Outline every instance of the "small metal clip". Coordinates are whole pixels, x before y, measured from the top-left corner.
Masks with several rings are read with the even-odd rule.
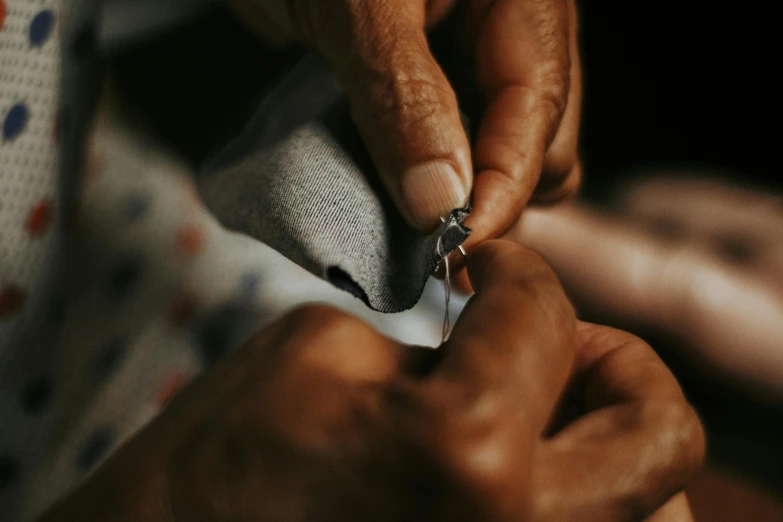
[[[461,244],[457,247],[463,257],[467,257],[467,254],[463,246]],[[441,215],[440,219],[442,223],[445,223],[446,222],[446,218],[445,218],[442,216]]]

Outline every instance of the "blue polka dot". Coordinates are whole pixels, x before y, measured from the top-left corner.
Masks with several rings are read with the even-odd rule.
[[[257,293],[260,281],[260,277],[258,273],[250,272],[242,275],[240,279],[240,295],[242,299],[249,300],[254,299]]]
[[[100,382],[110,375],[112,371],[116,369],[125,354],[127,346],[127,340],[123,337],[115,337],[104,344],[98,347],[94,361],[94,373],[96,380]]]
[[[29,29],[29,37],[31,46],[36,47],[44,44],[51,34],[54,26],[55,18],[53,11],[49,10],[45,10],[38,13],[31,21]]]
[[[126,218],[130,221],[136,221],[142,217],[147,211],[149,207],[149,199],[145,194],[135,193],[130,196],[126,201],[124,210]]]
[[[82,444],[78,452],[76,460],[76,466],[80,471],[87,472],[91,470],[109,450],[114,440],[113,432],[107,427],[100,427],[93,432]]]
[[[3,128],[3,135],[4,139],[9,141],[14,139],[19,136],[26,126],[29,118],[29,112],[27,108],[22,102],[11,107],[4,121]]]

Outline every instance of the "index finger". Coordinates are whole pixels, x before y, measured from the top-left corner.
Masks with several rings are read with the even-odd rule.
[[[455,326],[450,339],[444,346],[444,357],[432,378],[453,380],[469,396],[496,394],[513,403],[516,409],[523,405],[530,424],[537,434],[542,430],[569,375],[573,358],[575,327],[575,314],[555,274],[540,256],[516,243],[500,240],[484,242],[468,257],[468,272],[476,294],[472,297]]]
[[[474,164],[473,211],[468,224],[475,232],[468,241],[470,247],[485,239],[500,236],[511,227],[532,195],[543,167],[546,150],[554,138],[568,102],[570,79],[569,16],[567,4],[560,0],[503,0],[495,2],[475,1],[479,11],[480,28],[476,35],[477,78],[487,102],[474,145]]]

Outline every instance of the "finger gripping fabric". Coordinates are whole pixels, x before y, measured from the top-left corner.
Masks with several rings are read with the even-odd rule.
[[[427,279],[442,259],[468,237],[470,230],[462,224],[470,209],[455,209],[435,232],[423,235],[407,225],[386,194],[350,118],[348,105],[324,63],[315,56],[308,56],[301,61],[266,99],[248,127],[220,156],[205,167],[200,177],[199,186],[206,204],[225,226],[261,240],[308,270],[360,298],[373,309],[383,312],[398,312],[411,308],[419,300]]]
[[[150,97],[157,113],[166,113],[174,105],[183,110],[171,112],[175,120],[193,117],[192,126],[181,121],[167,122],[164,128],[177,128],[166,134],[175,149],[177,143],[198,166],[198,185],[203,200],[224,226],[262,241],[308,270],[362,299],[370,308],[387,313],[410,309],[420,298],[426,281],[442,257],[437,252],[439,238],[443,254],[454,250],[470,233],[462,224],[468,209],[453,212],[434,234],[420,234],[408,226],[386,195],[352,122],[345,97],[324,61],[314,54],[281,53],[279,59],[250,35],[231,13],[216,7],[162,40],[171,44],[162,61],[155,43],[135,63],[135,74],[123,77]],[[184,10],[173,0],[107,0],[99,34],[107,55],[141,45],[155,34],[163,35],[175,19],[190,19],[194,13],[216,2],[201,0]],[[240,130],[225,130],[225,136],[202,122],[231,119],[230,110],[222,110],[222,96],[259,99],[242,112]],[[220,85],[189,108],[181,103],[205,84]],[[204,143],[220,152],[192,150],[194,142]],[[261,69],[266,72],[261,79],[245,73]],[[138,82],[139,77],[157,78],[156,82]],[[207,139],[212,132],[222,135],[218,141]]]

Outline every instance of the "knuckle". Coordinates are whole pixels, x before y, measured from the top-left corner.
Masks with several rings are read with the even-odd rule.
[[[641,461],[651,459],[654,463],[630,485],[630,490],[623,500],[624,510],[631,515],[629,519],[640,519],[648,516],[671,496],[685,488],[701,469],[705,456],[704,432],[697,415],[691,406],[683,401],[666,401],[647,405],[641,413],[640,423],[657,425],[657,442],[649,448],[655,455],[640,454]]]
[[[564,179],[554,188],[548,183],[544,186],[537,187],[533,199],[537,204],[545,206],[554,204],[571,199],[578,195],[582,184],[581,173],[577,170],[569,175]]]
[[[597,327],[590,325],[590,327],[579,330],[580,339],[580,343],[584,345],[586,349],[611,347],[613,352],[619,351],[629,348],[636,350],[651,350],[649,344],[639,337],[629,332],[605,326]]]
[[[379,118],[390,118],[408,121],[424,120],[434,115],[447,99],[448,91],[439,77],[437,64],[430,54],[424,30],[419,24],[417,10],[398,2],[368,2],[360,0],[343,0],[340,5],[342,23],[334,23],[327,31],[335,34],[330,40],[341,40],[337,55],[333,59],[352,101],[361,103],[355,115],[362,119]]]
[[[579,164],[579,156],[575,140],[574,143],[570,143],[565,146],[561,146],[553,145],[546,154],[540,184],[552,186],[562,184],[566,179],[572,175]]]
[[[519,219],[528,200],[534,191],[540,172],[536,171],[528,171],[527,167],[531,162],[531,158],[535,151],[520,146],[521,139],[512,132],[508,134],[489,134],[483,130],[479,130],[480,137],[476,143],[474,170],[482,176],[487,184],[491,183],[497,186],[496,193],[504,195],[504,204],[508,209],[509,213],[507,225],[509,227]]]
[[[369,90],[370,94],[371,105],[365,113],[364,117],[374,119],[379,118],[398,125],[409,126],[419,125],[428,121],[437,115],[443,112],[448,103],[445,101],[447,94],[439,85],[438,81],[426,72],[416,70],[416,65],[411,64],[405,65],[393,65],[392,73],[384,75],[376,80]]]
[[[558,74],[552,74],[556,79],[545,78],[541,83],[536,90],[538,101],[550,115],[553,121],[558,121],[564,113],[568,102],[569,85],[568,73],[565,73],[565,78],[557,78]]]
[[[693,407],[683,400],[669,404],[665,409],[662,418],[663,424],[667,426],[673,440],[675,449],[675,459],[678,463],[681,479],[685,484],[696,475],[703,465],[706,453],[706,438],[702,423]]]

